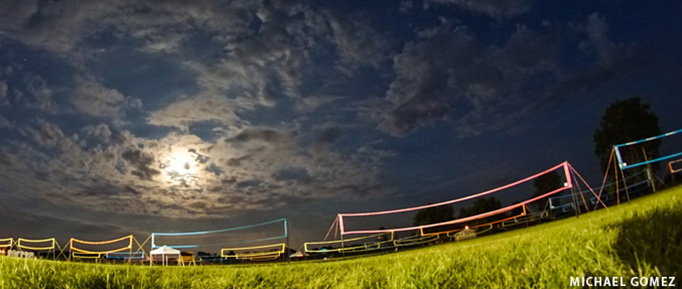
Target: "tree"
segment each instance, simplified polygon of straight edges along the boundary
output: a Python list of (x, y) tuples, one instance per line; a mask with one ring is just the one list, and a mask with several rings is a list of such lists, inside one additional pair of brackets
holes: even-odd
[[(634, 97), (612, 103), (606, 110), (601, 120), (600, 126), (595, 132), (593, 136), (595, 147), (595, 153), (600, 160), (602, 172), (606, 173), (609, 158), (614, 145), (637, 140), (661, 134), (658, 117), (651, 111), (649, 105), (641, 102), (640, 97)], [(647, 142), (642, 144), (642, 146), (624, 147), (620, 154), (631, 163), (644, 161), (643, 149), (646, 153), (647, 159), (652, 159), (657, 158), (659, 154), (660, 140)]]
[[(542, 175), (535, 179), (533, 183), (535, 190), (533, 198), (547, 193), (562, 187), (561, 183), (562, 179), (559, 174), (555, 171)], [(541, 211), (547, 206), (548, 197), (534, 202), (538, 210)], [(558, 201), (555, 205), (559, 205)]]
[[(492, 211), (498, 209), (502, 207), (501, 202), (492, 196), (487, 198), (482, 198), (476, 199), (473, 204), (466, 208), (461, 208), (458, 218), (463, 218), (480, 214)], [(471, 222), (465, 223), (468, 225), (473, 225), (490, 222), (494, 219), (500, 217), (490, 216), (479, 220), (475, 220)]]
[(452, 220), (454, 215), (452, 206), (448, 205), (439, 206), (423, 209), (418, 211), (413, 221), (413, 225), (416, 226), (431, 224)]

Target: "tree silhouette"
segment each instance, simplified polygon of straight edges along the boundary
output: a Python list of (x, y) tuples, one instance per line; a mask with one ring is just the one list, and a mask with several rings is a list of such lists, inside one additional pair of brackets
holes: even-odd
[[(480, 198), (475, 200), (469, 207), (460, 209), (460, 214), (459, 212), (458, 218), (463, 218), (480, 214), (492, 211), (498, 209), (502, 207), (501, 202), (492, 196), (487, 198)], [(467, 225), (475, 225), (490, 222), (499, 217), (491, 216), (469, 222), (466, 222)]]
[[(533, 183), (535, 190), (532, 197), (536, 197), (547, 193), (562, 187), (561, 183), (562, 179), (559, 174), (555, 171), (542, 175), (536, 178)], [(534, 202), (533, 203), (538, 211), (542, 211), (546, 207), (550, 197), (546, 197)], [(553, 204), (558, 206), (559, 202), (553, 203)]]
[(448, 205), (439, 206), (423, 209), (418, 211), (413, 221), (413, 225), (416, 226), (431, 224), (452, 220), (454, 215), (452, 206)]
[[(602, 172), (606, 173), (609, 158), (613, 146), (618, 144), (641, 139), (661, 134), (658, 117), (651, 111), (649, 105), (641, 102), (640, 97), (634, 97), (612, 103), (606, 110), (601, 120), (600, 126), (595, 132), (593, 136), (595, 147), (595, 153), (600, 160)], [(620, 152), (624, 159), (631, 163), (635, 163), (644, 161), (643, 149), (646, 153), (648, 159), (653, 159), (659, 156), (660, 139), (644, 143), (640, 146), (628, 147), (623, 147)]]

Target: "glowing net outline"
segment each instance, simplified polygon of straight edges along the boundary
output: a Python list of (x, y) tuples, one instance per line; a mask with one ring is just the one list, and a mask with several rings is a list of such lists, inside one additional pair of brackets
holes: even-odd
[(488, 223), (474, 226), (468, 226), (467, 225), (468, 229), (466, 227), (461, 229), (457, 230), (450, 231), (445, 234), (448, 238), (455, 238), (457, 237), (457, 233), (468, 230), (472, 230), (477, 228), (486, 227), (488, 227), (484, 229), (479, 231), (474, 231), (477, 235), (480, 234), (487, 232), (493, 229), (493, 224)]
[(413, 237), (401, 239), (397, 239), (393, 241), (393, 246), (396, 247), (403, 247), (412, 246), (434, 242), (440, 239), (440, 236), (437, 234), (433, 235), (424, 235)]
[(614, 145), (614, 149), (618, 164), (619, 168), (622, 170), (624, 170), (649, 164), (669, 159), (676, 158), (682, 156), (682, 152), (672, 154), (654, 159), (649, 160), (633, 164), (628, 164), (623, 162), (620, 150), (621, 147), (629, 146), (646, 142), (674, 135), (678, 133), (682, 133), (682, 129), (681, 129), (651, 137), (634, 141), (628, 142), (622, 144)]
[[(347, 239), (339, 240), (322, 241), (304, 242), (304, 251), (307, 253), (315, 253), (346, 252), (358, 252), (374, 250), (382, 248), (382, 245), (385, 244), (393, 243), (395, 236), (393, 231), (381, 233)], [(372, 242), (364, 243), (361, 245), (354, 245), (347, 247), (343, 246), (345, 243), (350, 243), (367, 239), (372, 239), (383, 236), (389, 234), (390, 232), (390, 236), (388, 239), (376, 242)], [(308, 246), (311, 245), (331, 245), (334, 244), (341, 244), (342, 246), (337, 248), (327, 249), (309, 249)]]
[[(425, 228), (429, 228), (441, 226), (461, 223), (486, 217), (509, 211), (565, 190), (573, 189), (573, 183), (568, 162), (564, 162), (544, 171), (506, 185), (479, 193), (451, 200), (433, 204), (399, 209), (360, 213), (341, 213), (337, 215), (339, 223), (339, 227), (341, 235), (358, 234), (369, 234), (418, 230), (422, 231)], [(446, 205), (472, 199), (494, 193), (514, 186), (523, 183), (563, 167), (566, 180), (565, 186), (559, 188), (539, 196), (502, 208), (488, 212), (472, 216), (431, 224), (406, 227), (375, 230), (364, 230), (346, 231), (343, 219), (345, 217), (357, 217), (383, 215), (421, 210), (423, 209)]]
[(678, 160), (671, 161), (668, 163), (669, 169), (671, 174), (673, 174), (677, 173), (682, 172), (682, 167), (678, 168), (679, 169), (674, 169), (673, 164), (682, 163), (682, 159), (678, 159)]
[[(4, 239), (0, 239), (0, 248), (11, 248), (13, 246), (14, 242), (13, 238), (2, 238)], [(10, 242), (8, 244), (4, 244), (1, 242), (8, 242), (6, 241)]]
[[(89, 241), (77, 239), (72, 237), (69, 241), (69, 247), (72, 252), (71, 256), (74, 258), (94, 258), (92, 259), (100, 258), (104, 255), (108, 253), (112, 253), (121, 252), (127, 250), (132, 251), (133, 247), (134, 236), (132, 234), (126, 236), (111, 240), (101, 241)], [(129, 244), (124, 247), (115, 249), (99, 251), (93, 251), (74, 247), (74, 242), (87, 245), (102, 245), (111, 244), (119, 242), (126, 240), (127, 239), (129, 240)]]
[[(526, 216), (527, 216), (527, 210), (525, 205), (523, 205), (523, 210), (520, 214), (513, 216), (509, 216), (509, 217), (482, 224), (474, 225), (468, 227), (472, 229), (475, 228), (483, 227), (496, 224), (503, 223), (509, 220), (514, 219), (520, 218)], [(432, 232), (425, 232), (423, 228), (419, 228), (420, 236), (430, 236), (444, 234), (448, 234), (455, 233), (461, 231), (466, 229), (462, 228), (442, 231)]]
[(154, 249), (161, 247), (161, 246), (155, 244), (155, 240), (156, 236), (189, 236), (209, 234), (227, 232), (263, 226), (279, 222), (283, 222), (284, 232), (283, 236), (277, 236), (245, 241), (236, 242), (204, 244), (199, 245), (195, 244), (189, 245), (165, 245), (168, 247), (176, 249), (191, 248), (195, 248), (204, 246), (221, 245), (230, 245), (250, 243), (274, 240), (288, 238), (288, 218), (280, 218), (280, 219), (254, 224), (230, 228), (223, 229), (188, 232), (167, 232), (163, 233), (155, 232), (151, 233), (151, 248)]
[[(643, 184), (650, 184), (650, 179), (648, 178), (636, 183), (632, 184), (627, 184), (627, 180), (632, 179), (648, 173), (645, 171), (643, 171), (627, 177), (623, 179), (596, 187), (592, 187), (575, 193), (575, 195), (582, 196), (584, 199), (584, 196), (589, 196), (589, 193), (601, 189), (611, 186), (612, 187), (616, 187), (616, 191), (600, 194), (599, 196), (589, 197), (590, 203), (594, 205), (594, 210), (599, 204), (599, 202), (606, 202), (610, 200), (608, 195), (618, 195), (621, 192), (634, 188)], [(575, 205), (571, 202), (565, 204), (555, 205), (553, 203), (554, 200), (566, 198), (572, 198), (572, 194), (568, 194), (564, 195), (561, 195), (549, 198), (549, 210), (561, 209)], [(622, 183), (622, 187), (615, 186)], [(605, 200), (604, 196), (608, 197)], [(615, 197), (619, 199), (619, 196)]]
[(108, 259), (117, 260), (141, 260), (145, 259), (146, 256), (146, 252), (142, 251), (138, 251), (140, 252), (108, 252), (104, 254), (104, 257)]
[[(16, 244), (17, 244), (17, 248), (35, 251), (47, 251), (54, 250), (57, 246), (57, 242), (55, 238), (35, 239), (18, 238)], [(51, 246), (43, 247), (36, 247), (32, 246), (22, 245), (22, 242), (29, 243), (40, 243), (51, 242)]]
[[(246, 247), (224, 248), (221, 249), (221, 258), (232, 258), (240, 260), (249, 260), (253, 261), (266, 260), (273, 260), (279, 258), (286, 250), (286, 243), (279, 243), (275, 244), (256, 246)], [(276, 251), (251, 252), (249, 253), (236, 253), (233, 255), (229, 254), (230, 251), (234, 252), (235, 251), (253, 250), (269, 248), (276, 248), (281, 246), (281, 249)]]

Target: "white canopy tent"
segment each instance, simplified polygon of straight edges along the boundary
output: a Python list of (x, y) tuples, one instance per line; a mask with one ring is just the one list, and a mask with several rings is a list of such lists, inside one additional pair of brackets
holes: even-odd
[(150, 267), (155, 259), (154, 257), (157, 256), (156, 260), (160, 259), (158, 257), (159, 255), (161, 261), (163, 265), (168, 265), (169, 257), (176, 257), (179, 266), (182, 262), (181, 251), (164, 245), (158, 248), (151, 251), (150, 254)]

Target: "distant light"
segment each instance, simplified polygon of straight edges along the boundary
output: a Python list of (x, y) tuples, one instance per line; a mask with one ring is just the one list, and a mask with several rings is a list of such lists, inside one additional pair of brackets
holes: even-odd
[(469, 226), (465, 226), (465, 230), (469, 230)]
[(627, 167), (628, 164), (625, 162), (623, 162), (622, 165), (622, 167)]
[(568, 183), (566, 182), (564, 182), (563, 186), (566, 187), (568, 186)]

